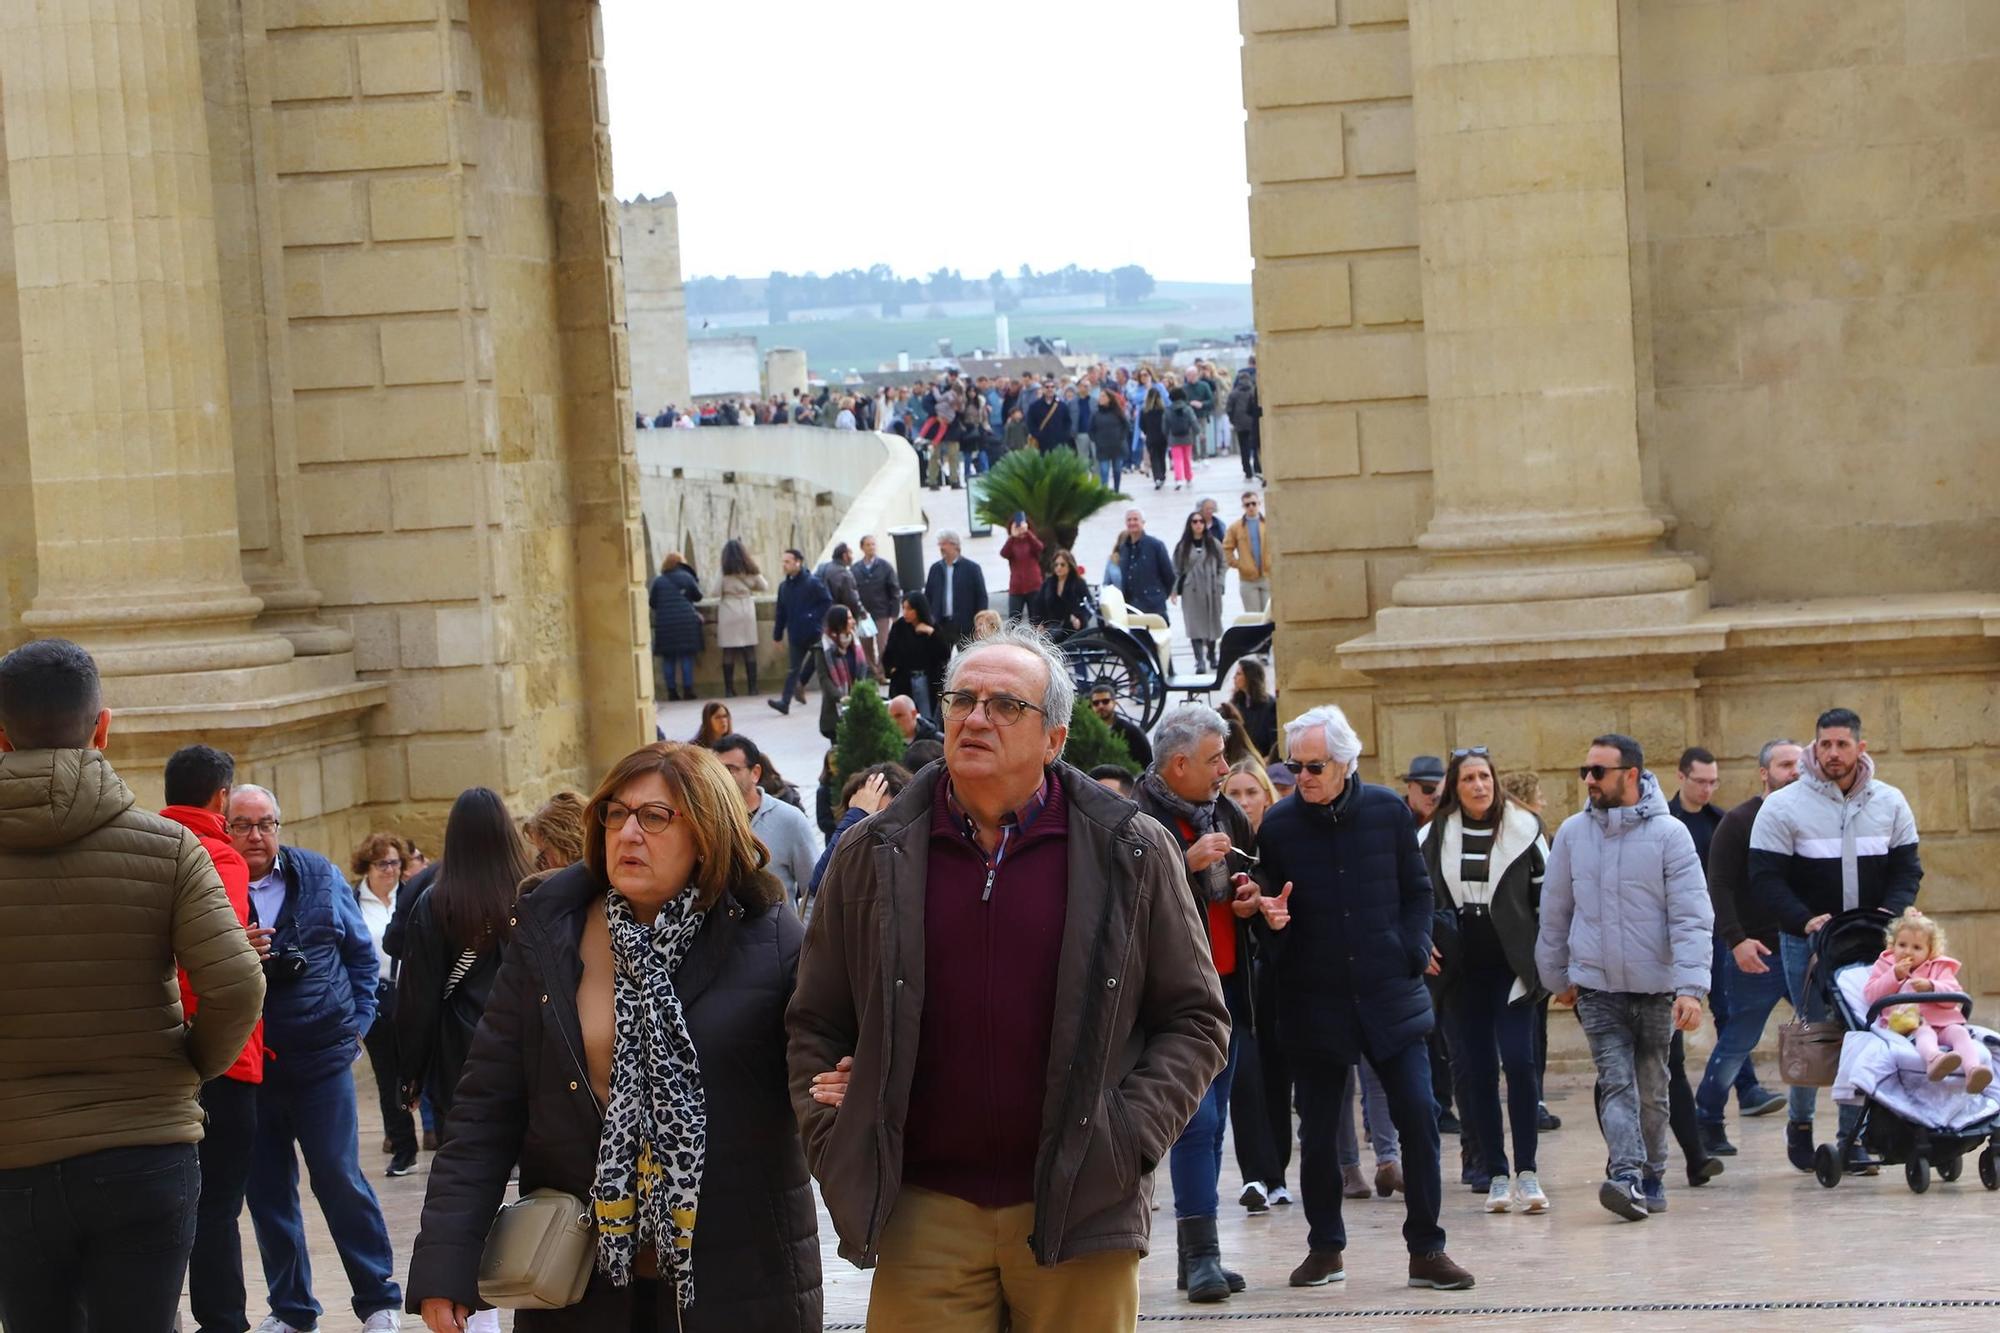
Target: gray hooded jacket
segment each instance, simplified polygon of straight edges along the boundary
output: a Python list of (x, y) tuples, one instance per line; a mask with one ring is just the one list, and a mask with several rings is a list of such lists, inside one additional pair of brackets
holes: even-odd
[(1576, 985), (1598, 991), (1703, 997), (1710, 987), (1714, 912), (1691, 835), (1671, 813), (1652, 772), (1642, 772), (1638, 804), (1606, 810), (1589, 807), (1565, 820), (1553, 841), (1544, 881), (1536, 961), (1543, 986), (1558, 994)]

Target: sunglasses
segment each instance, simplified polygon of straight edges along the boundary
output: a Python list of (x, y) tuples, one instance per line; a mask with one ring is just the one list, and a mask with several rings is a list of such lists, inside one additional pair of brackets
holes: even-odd
[(1637, 767), (1632, 765), (1620, 765), (1607, 767), (1603, 765), (1586, 765), (1578, 768), (1580, 779), (1589, 780), (1601, 780), (1610, 772), (1623, 771)]
[(1293, 761), (1283, 761), (1282, 766), (1295, 777), (1302, 772), (1308, 772), (1315, 776), (1319, 776), (1330, 768), (1336, 767), (1337, 761), (1330, 760), (1305, 762)]
[(1482, 746), (1476, 746), (1467, 748), (1455, 749), (1450, 753), (1453, 760), (1469, 757), (1489, 757), (1488, 747)]

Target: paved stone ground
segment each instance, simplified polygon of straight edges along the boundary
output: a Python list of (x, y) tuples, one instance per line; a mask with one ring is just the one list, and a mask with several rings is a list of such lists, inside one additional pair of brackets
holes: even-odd
[[(1142, 1264), (1142, 1320), (1149, 1326), (1273, 1333), (1341, 1321), (1363, 1326), (1693, 1329), (1800, 1328), (1880, 1329), (1993, 1327), (1994, 1308), (1777, 1310), (1784, 1303), (1919, 1301), (1945, 1297), (2000, 1302), (2000, 1195), (1986, 1194), (1972, 1176), (1914, 1197), (1896, 1172), (1825, 1191), (1783, 1161), (1781, 1117), (1731, 1128), (1743, 1150), (1720, 1179), (1701, 1189), (1674, 1188), (1668, 1215), (1635, 1225), (1618, 1222), (1594, 1203), (1603, 1152), (1590, 1118), (1587, 1083), (1573, 1075), (1552, 1079), (1550, 1105), (1568, 1124), (1542, 1143), (1542, 1177), (1554, 1203), (1547, 1217), (1486, 1215), (1479, 1197), (1458, 1186), (1446, 1190), (1444, 1219), (1453, 1255), (1476, 1273), (1480, 1284), (1470, 1292), (1439, 1294), (1408, 1289), (1399, 1200), (1349, 1204), (1348, 1281), (1317, 1290), (1293, 1291), (1284, 1278), (1306, 1250), (1304, 1210), (1296, 1205), (1252, 1218), (1233, 1202), (1242, 1184), (1230, 1154), (1224, 1168), (1222, 1233), (1227, 1261), (1248, 1276), (1250, 1289), (1219, 1306), (1196, 1308), (1175, 1292), (1172, 1207), (1166, 1172), (1156, 1176), (1155, 1251)], [(742, 699), (739, 723), (809, 795), (824, 751), (813, 707), (779, 719), (755, 699)], [(1128, 485), (1156, 534), (1171, 545), (1195, 499), (1213, 495), (1227, 519), (1240, 512), (1241, 474), (1234, 457), (1198, 464), (1193, 490), (1154, 492), (1148, 479)], [(381, 1197), (402, 1268), (414, 1241), (430, 1158), (404, 1180), (383, 1179), (371, 1079), (359, 1065), (365, 1163)], [(869, 1277), (839, 1259), (823, 1212), (821, 1230), (828, 1328), (859, 1328), (865, 1318)], [(327, 1330), (353, 1329), (346, 1283), (321, 1220), (308, 1206), (308, 1228)], [(1086, 523), (1076, 547), (1093, 581), (1124, 520), (1121, 504)], [(965, 545), (1003, 595), (1006, 577), (998, 533)], [(934, 529), (965, 529), (962, 493), (927, 493)], [(658, 711), (670, 738), (693, 734), (700, 705), (667, 705)], [(243, 1233), (253, 1292), (261, 1286), (247, 1218)], [(1241, 609), (1231, 576), (1224, 617)], [(1631, 1309), (1634, 1305), (1698, 1306), (1706, 1309)]]
[[(1670, 1212), (1637, 1225), (1619, 1222), (1594, 1202), (1603, 1161), (1583, 1079), (1555, 1080), (1549, 1101), (1566, 1126), (1542, 1140), (1542, 1176), (1554, 1206), (1547, 1216), (1487, 1215), (1480, 1197), (1457, 1185), (1446, 1189), (1444, 1219), (1452, 1255), (1476, 1273), (1479, 1286), (1465, 1293), (1428, 1293), (1407, 1288), (1400, 1199), (1348, 1203), (1347, 1282), (1299, 1292), (1284, 1285), (1287, 1272), (1305, 1254), (1306, 1221), (1298, 1204), (1251, 1217), (1233, 1202), (1242, 1182), (1226, 1152), (1221, 1227), (1226, 1261), (1248, 1277), (1249, 1289), (1217, 1307), (1194, 1307), (1175, 1291), (1171, 1190), (1164, 1169), (1156, 1175), (1155, 1249), (1142, 1263), (1142, 1318), (1146, 1325), (1269, 1333), (1352, 1320), (1357, 1326), (1510, 1327), (1692, 1329), (1793, 1328), (1884, 1329), (1993, 1327), (1994, 1308), (1782, 1310), (1772, 1303), (1965, 1299), (2000, 1303), (2000, 1196), (1982, 1190), (1969, 1166), (1960, 1182), (1913, 1196), (1897, 1171), (1824, 1190), (1783, 1161), (1781, 1117), (1731, 1126), (1742, 1151), (1720, 1178), (1699, 1190), (1682, 1187), (1678, 1158), (1670, 1166)], [(382, 1201), (402, 1269), (414, 1240), (430, 1158), (406, 1179), (385, 1180), (366, 1067), (360, 1067), (364, 1159)], [(828, 1328), (859, 1328), (865, 1318), (869, 1277), (836, 1257), (830, 1223), (820, 1216)], [(320, 1217), (308, 1206), (307, 1224), (326, 1330), (358, 1327), (346, 1307), (348, 1289)], [(1743, 1301), (1761, 1309), (1619, 1310), (1635, 1305), (1727, 1307)], [(261, 1286), (247, 1219), (243, 1237), (253, 1293)]]

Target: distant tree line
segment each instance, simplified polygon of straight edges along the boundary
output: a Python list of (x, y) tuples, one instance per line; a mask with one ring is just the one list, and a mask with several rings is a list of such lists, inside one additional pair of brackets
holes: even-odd
[(997, 269), (984, 278), (963, 276), (957, 269), (940, 268), (924, 278), (900, 277), (886, 265), (878, 264), (866, 269), (851, 269), (829, 274), (772, 272), (767, 278), (695, 277), (685, 280), (686, 307), (691, 316), (765, 310), (778, 323), (792, 310), (881, 303), (887, 314), (921, 316), (924, 305), (940, 302), (992, 298), (999, 310), (1011, 309), (1026, 297), (1104, 294), (1112, 304), (1133, 304), (1149, 297), (1156, 283), (1145, 268), (1130, 264), (1107, 271), (1068, 266), (1051, 272), (1037, 272), (1024, 263), (1012, 278)]

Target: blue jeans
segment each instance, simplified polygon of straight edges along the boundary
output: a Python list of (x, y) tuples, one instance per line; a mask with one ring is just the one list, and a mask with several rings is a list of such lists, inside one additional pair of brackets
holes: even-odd
[(1667, 1059), (1673, 1036), (1671, 995), (1582, 990), (1578, 995), (1575, 1011), (1588, 1042), (1598, 1077), (1598, 1112), (1607, 1149), (1610, 1177), (1658, 1177), (1664, 1172), (1669, 1124)]
[(656, 655), (660, 678), (670, 691), (677, 689), (684, 694), (692, 695), (695, 658), (691, 655)]
[[(1735, 1086), (1740, 1097), (1746, 1082), (1740, 1074), (1750, 1072), (1749, 1055), (1763, 1035), (1773, 1009), (1788, 993), (1787, 978), (1780, 958), (1770, 958), (1765, 973), (1753, 975), (1743, 972), (1725, 950), (1714, 971), (1716, 989), (1711, 989), (1711, 1006), (1718, 1020), (1718, 1038), (1695, 1096), (1698, 1120), (1705, 1125), (1723, 1125), (1730, 1087)], [(1723, 994), (1724, 1004), (1713, 1003), (1718, 993)]]
[[(1439, 1165), (1440, 1140), (1426, 1043), (1419, 1039), (1404, 1049), (1373, 1064), (1385, 1091), (1403, 1154), (1406, 1214), (1403, 1229), (1406, 1246), (1414, 1256), (1443, 1250), (1446, 1236), (1438, 1221), (1442, 1199)], [(1342, 1217), (1343, 1179), (1335, 1145), (1340, 1102), (1346, 1095), (1350, 1066), (1320, 1054), (1294, 1049), (1291, 1054), (1299, 1104), (1301, 1199), (1309, 1224), (1308, 1244), (1312, 1250), (1345, 1249), (1347, 1238)]]
[(1507, 1085), (1507, 1120), (1514, 1149), (1514, 1169), (1535, 1172), (1539, 1125), (1540, 1082), (1535, 1063), (1536, 1006), (1507, 1003), (1516, 977), (1508, 970), (1469, 974), (1460, 981), (1460, 1000), (1449, 1008), (1455, 1028), (1453, 1046), (1464, 1069), (1466, 1089), (1459, 1114), (1473, 1123), (1485, 1173), (1495, 1176), (1510, 1174), (1501, 1117), (1499, 1082), (1504, 1065)]
[(353, 1291), (353, 1312), (361, 1320), (378, 1311), (402, 1309), (402, 1294), (394, 1278), (395, 1257), (377, 1198), (364, 1176), (358, 1158), (358, 1112), (352, 1073), (344, 1068), (324, 1079), (301, 1084), (268, 1076), (260, 1086), (247, 1200), (267, 1282), (271, 1312), (296, 1328), (314, 1327), (323, 1309), (312, 1295), (310, 1263), (298, 1189), (298, 1157), (304, 1158), (310, 1181)]
[[(1719, 1034), (1729, 1023), (1734, 1002), (1723, 979), (1735, 970), (1732, 952), (1718, 935), (1713, 941), (1712, 980), (1708, 1001)], [(1747, 1055), (1734, 1078), (1733, 1085), (1741, 1105), (1745, 1094), (1761, 1090), (1753, 1059)]]
[(1097, 470), (1101, 483), (1114, 489), (1118, 488), (1122, 483), (1122, 472), (1125, 466), (1125, 459), (1115, 456), (1110, 458), (1100, 458), (1097, 463)]
[(1219, 1207), (1218, 1184), (1227, 1127), (1230, 1095), (1239, 1055), (1239, 1036), (1232, 1025), (1226, 1064), (1211, 1084), (1194, 1115), (1169, 1152), (1169, 1171), (1174, 1193), (1175, 1217), (1180, 1219), (1216, 1216)]
[[(1806, 994), (1806, 974), (1810, 957), (1810, 942), (1806, 937), (1785, 933), (1780, 935), (1780, 952), (1787, 993), (1795, 1012), (1806, 1021), (1820, 1021), (1828, 1017), (1823, 988), (1826, 979), (1814, 971), (1812, 994)], [(1815, 1117), (1818, 1088), (1793, 1086), (1788, 1089), (1788, 1115), (1792, 1122), (1810, 1125)], [(1861, 1107), (1840, 1106), (1838, 1112), (1839, 1133), (1843, 1139), (1851, 1139), (1860, 1123)]]
[(799, 687), (805, 664), (809, 656), (813, 644), (810, 640), (802, 641), (796, 636), (787, 635), (785, 642), (788, 652), (789, 669), (781, 689), (780, 700), (784, 705), (784, 710), (788, 712), (794, 700), (793, 696)]
[(201, 1179), (195, 1144), (110, 1148), (37, 1166), (0, 1170), (0, 1319), (18, 1333), (81, 1329), (139, 1333), (166, 1333), (175, 1326), (175, 1314), (195, 1234)]
[[(1355, 1066), (1361, 1102), (1361, 1129), (1367, 1134), (1377, 1165), (1400, 1163), (1400, 1143), (1389, 1108), (1386, 1094), (1373, 1068), (1364, 1057)], [(1356, 1131), (1354, 1092), (1343, 1093), (1336, 1148), (1341, 1168), (1360, 1165), (1359, 1141)]]

